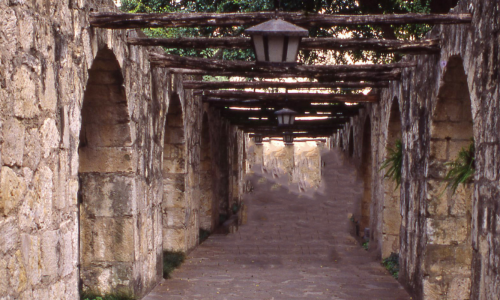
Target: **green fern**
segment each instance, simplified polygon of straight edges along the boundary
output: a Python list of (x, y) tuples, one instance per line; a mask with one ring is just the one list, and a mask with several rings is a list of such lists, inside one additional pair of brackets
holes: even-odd
[(388, 178), (397, 183), (396, 189), (400, 186), (402, 173), (402, 161), (403, 155), (402, 148), (403, 150), (402, 142), (399, 138), (395, 143), (395, 147), (388, 147), (388, 153), (386, 159), (382, 163), (380, 170), (386, 169), (386, 173), (383, 178)]
[(444, 179), (449, 180), (447, 187), (451, 189), (454, 195), (459, 185), (462, 184), (464, 185), (468, 183), (472, 182), (475, 169), (475, 149), (474, 140), (472, 140), (470, 144), (467, 148), (463, 148), (459, 151), (457, 159), (455, 161), (447, 163), (444, 165), (451, 167)]

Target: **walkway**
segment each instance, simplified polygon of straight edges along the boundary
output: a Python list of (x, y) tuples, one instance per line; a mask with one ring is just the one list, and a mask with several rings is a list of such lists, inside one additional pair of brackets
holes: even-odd
[(179, 270), (174, 271), (172, 279), (164, 281), (147, 296), (145, 300), (174, 299), (256, 299), (260, 300), (283, 299), (347, 299), (364, 300), (385, 299), (389, 300), (410, 299), (408, 295), (380, 264), (368, 255), (349, 233), (348, 213), (355, 198), (361, 196), (362, 187), (356, 179), (352, 166), (342, 163), (341, 154), (336, 151), (332, 151), (322, 157), (327, 166), (324, 170), (324, 181), (329, 183), (323, 190), (315, 193), (312, 197), (293, 193), (283, 186), (257, 175), (253, 175), (254, 193), (247, 195), (246, 202), (249, 208), (248, 224), (241, 227), (237, 233), (228, 235), (213, 235), (190, 254), (188, 259)]

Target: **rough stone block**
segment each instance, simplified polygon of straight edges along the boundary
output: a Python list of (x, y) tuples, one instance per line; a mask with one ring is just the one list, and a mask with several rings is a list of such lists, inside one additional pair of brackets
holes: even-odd
[(59, 231), (53, 230), (51, 231), (47, 231), (42, 234), (42, 241), (41, 243), (42, 255), (41, 259), (42, 273), (43, 276), (48, 276), (52, 279), (58, 275), (58, 271), (60, 266), (59, 261), (59, 252), (61, 248), (59, 237)]
[(19, 231), (17, 225), (16, 219), (13, 217), (1, 220), (0, 221), (0, 236), (2, 237), (2, 241), (0, 244), (0, 253), (5, 254), (8, 252), (13, 251), (17, 246), (19, 242)]
[(167, 174), (176, 173), (185, 173), (185, 162), (184, 158), (179, 158), (175, 159), (164, 159), (163, 162), (163, 169), (162, 171), (165, 176), (167, 176)]
[(25, 234), (21, 234), (21, 251), (24, 264), (26, 266), (27, 276), (30, 283), (33, 286), (37, 285), (41, 280), (42, 276), (41, 257), (41, 245), (40, 240), (37, 236)]
[(164, 228), (163, 231), (163, 248), (164, 250), (175, 251), (186, 251), (187, 249), (186, 236), (186, 229), (172, 229), (168, 228), (168, 229)]
[(48, 65), (45, 71), (44, 91), (43, 95), (40, 100), (40, 105), (43, 110), (47, 110), (50, 112), (55, 112), (57, 105), (57, 93), (55, 83), (54, 65)]
[(23, 162), (23, 166), (27, 167), (33, 170), (36, 170), (40, 161), (42, 153), (42, 148), (40, 140), (40, 137), (38, 129), (32, 129), (28, 131), (25, 137), (25, 144)]
[(472, 127), (472, 122), (435, 122), (432, 126), (432, 139), (448, 139), (451, 137), (458, 140), (468, 141), (473, 136)]
[(93, 233), (93, 251), (95, 261), (110, 262), (132, 262), (134, 259), (134, 235), (132, 234), (135, 230), (133, 218), (110, 218), (104, 217), (102, 218), (96, 218), (93, 229), (91, 229)]
[(181, 228), (185, 226), (186, 224), (186, 209), (180, 208), (171, 208), (163, 214), (163, 223), (165, 228)]
[(36, 84), (35, 75), (29, 70), (27, 66), (22, 65), (17, 71), (14, 75), (13, 79), (14, 95), (15, 100), (13, 109), (15, 117), (26, 118), (32, 118), (38, 115), (39, 111), (37, 103), (36, 92)]
[(12, 169), (8, 167), (2, 167), (0, 175), (0, 214), (9, 215), (12, 211), (16, 209), (20, 202), (26, 190), (26, 184), (22, 178), (18, 177)]
[(185, 143), (184, 134), (184, 128), (182, 127), (178, 128), (176, 127), (170, 128), (169, 126), (168, 131), (165, 135), (165, 143), (168, 144), (183, 144)]
[(398, 235), (400, 230), (401, 218), (399, 211), (399, 209), (391, 207), (386, 207), (383, 212), (383, 221), (382, 219), (383, 225), (382, 223), (383, 233), (384, 233), (392, 235)]
[(36, 219), (39, 223), (41, 227), (45, 227), (50, 226), (53, 220), (52, 218), (53, 196), (53, 173), (48, 166), (42, 166), (37, 172), (34, 177), (33, 183), (35, 188), (35, 192), (37, 197), (35, 199), (35, 213)]
[(16, 119), (12, 118), (7, 120), (2, 124), (4, 144), (2, 146), (2, 159), (4, 164), (10, 166), (22, 166), (23, 160), (23, 156), (25, 137), (25, 128), (23, 124)]
[(136, 157), (137, 153), (131, 148), (124, 147), (120, 148), (115, 147), (109, 148), (104, 147), (102, 148), (90, 148), (86, 147), (80, 149), (79, 153), (80, 157), (80, 162), (79, 171), (83, 173), (90, 172), (134, 172), (137, 168), (137, 161)]
[(430, 159), (435, 160), (446, 161), (448, 158), (448, 147), (449, 141), (442, 139), (431, 139), (430, 150)]
[(448, 299), (467, 300), (470, 299), (471, 278), (462, 278), (458, 277), (451, 280), (451, 284), (450, 282), (448, 289), (447, 298)]
[(444, 288), (440, 283), (428, 278), (424, 278), (423, 283), (423, 298), (427, 300), (443, 300), (445, 296), (445, 292), (446, 292)]
[(73, 220), (69, 220), (61, 224), (60, 240), (61, 250), (59, 268), (59, 272), (63, 277), (67, 276), (73, 272), (77, 267), (77, 263), (79, 258), (77, 257), (79, 245), (78, 244), (78, 239), (76, 236), (79, 232), (75, 232), (76, 227)]
[(129, 216), (135, 213), (136, 209), (135, 199), (137, 194), (134, 178), (121, 175), (122, 174), (103, 174), (90, 173), (81, 175), (82, 184), (81, 191), (84, 212), (90, 216), (104, 217), (125, 216)]
[(467, 224), (466, 220), (453, 218), (449, 218), (442, 220), (428, 218), (426, 221), (426, 231), (428, 239), (428, 243), (438, 245), (449, 245), (457, 243), (460, 244), (464, 242), (469, 238), (470, 233), (470, 229)]
[(83, 135), (84, 133), (87, 144), (93, 147), (127, 147), (132, 145), (132, 141), (130, 125), (128, 123), (122, 124), (104, 124), (99, 122), (92, 124), (85, 124), (85, 129), (81, 131)]
[(382, 247), (381, 252), (382, 258), (386, 258), (390, 256), (392, 252), (393, 253), (399, 253), (400, 247), (399, 239), (399, 235), (394, 235), (384, 234), (383, 236)]
[(1, 258), (0, 259), (0, 278), (4, 279), (2, 280), (0, 280), (0, 295), (7, 295), (10, 290), (9, 284), (9, 280), (5, 280), (8, 278), (9, 278), (10, 274), (8, 274), (7, 263), (7, 262), (3, 257)]

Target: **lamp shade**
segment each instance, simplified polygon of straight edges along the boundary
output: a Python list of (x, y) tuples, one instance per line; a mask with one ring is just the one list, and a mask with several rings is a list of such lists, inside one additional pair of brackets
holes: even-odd
[(308, 36), (308, 30), (282, 20), (277, 19), (268, 21), (247, 29), (245, 32), (251, 36), (257, 61), (258, 63), (267, 64), (288, 64), (292, 65), (296, 64), (299, 46), (302, 37)]
[(275, 112), (276, 115), (278, 120), (278, 125), (281, 126), (287, 126), (292, 125), (294, 124), (295, 116), (298, 113), (288, 108), (284, 108)]

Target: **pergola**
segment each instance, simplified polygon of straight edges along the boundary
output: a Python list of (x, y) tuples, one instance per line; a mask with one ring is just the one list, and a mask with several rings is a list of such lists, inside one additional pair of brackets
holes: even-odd
[[(245, 61), (233, 61), (186, 57), (164, 54), (150, 53), (150, 61), (154, 67), (170, 69), (171, 73), (190, 75), (208, 75), (247, 78), (247, 81), (214, 81), (184, 80), (184, 89), (195, 90), (194, 94), (202, 97), (203, 102), (218, 110), (221, 116), (251, 136), (257, 135), (267, 137), (281, 137), (285, 131), (295, 137), (327, 137), (338, 131), (367, 103), (377, 103), (379, 99), (379, 88), (388, 87), (390, 82), (400, 80), (402, 69), (416, 67), (413, 63), (337, 65), (266, 65)], [(163, 27), (251, 26), (277, 18), (305, 27), (316, 26), (324, 27), (358, 25), (444, 24), (471, 23), (471, 14), (391, 14), (369, 15), (341, 15), (271, 12), (249, 13), (169, 13), (155, 14), (91, 13), (90, 25), (97, 28), (124, 29)], [(405, 54), (426, 54), (440, 52), (440, 39), (425, 39), (413, 41), (369, 39), (304, 38), (300, 44), (302, 50), (370, 50), (380, 52), (393, 52)], [(209, 48), (232, 49), (245, 49), (253, 47), (249, 37), (189, 38), (162, 39), (158, 38), (129, 38), (127, 42), (131, 45), (202, 49)], [(297, 112), (297, 122), (285, 129), (278, 126), (274, 113), (285, 106)], [(373, 89), (368, 95), (355, 92), (367, 88)], [(310, 81), (292, 81), (295, 77)], [(270, 89), (275, 92), (256, 92)], [(282, 90), (294, 90), (290, 94)]]

